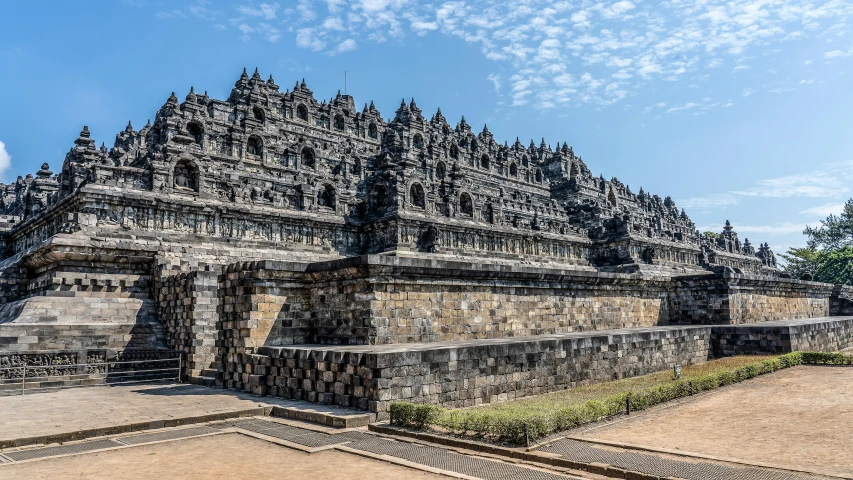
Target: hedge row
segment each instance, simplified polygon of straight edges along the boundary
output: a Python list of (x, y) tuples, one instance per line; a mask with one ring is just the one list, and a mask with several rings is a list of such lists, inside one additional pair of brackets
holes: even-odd
[(806, 364), (841, 365), (853, 365), (853, 357), (838, 353), (794, 352), (729, 370), (687, 379), (674, 380), (664, 384), (643, 388), (544, 412), (537, 410), (520, 411), (516, 410), (451, 410), (433, 405), (419, 404), (408, 402), (393, 402), (390, 407), (390, 418), (393, 425), (421, 430), (431, 427), (438, 427), (459, 435), (472, 435), (513, 444), (523, 444), (528, 440), (534, 440), (554, 433), (614, 416), (625, 411), (626, 397), (630, 396), (631, 410), (640, 410), (669, 401), (732, 384), (789, 367)]

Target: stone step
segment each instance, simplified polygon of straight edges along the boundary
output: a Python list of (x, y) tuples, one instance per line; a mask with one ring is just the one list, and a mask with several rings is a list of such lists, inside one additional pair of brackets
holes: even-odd
[(187, 377), (186, 381), (191, 384), (209, 387), (215, 387), (216, 381), (214, 377), (202, 376), (191, 376)]

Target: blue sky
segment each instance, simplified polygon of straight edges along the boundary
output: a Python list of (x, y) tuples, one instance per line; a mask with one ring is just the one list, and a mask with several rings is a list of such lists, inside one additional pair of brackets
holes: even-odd
[(851, 194), (853, 175), (853, 33), (853, 2), (816, 0), (760, 1), (674, 0), (665, 2), (517, 0), (505, 3), (482, 0), (419, 2), (412, 0), (287, 0), (271, 2), (125, 0), (112, 2), (4, 2), (0, 22), (0, 179), (7, 183), (47, 162), (56, 170), (83, 125), (88, 125), (95, 139), (110, 146), (129, 119), (138, 129), (174, 91), (182, 99), (192, 86), (217, 98), (225, 98), (244, 67), (272, 75), (283, 90), (304, 77), (318, 99), (330, 98), (345, 85), (358, 104), (373, 100), (386, 118), (392, 115), (402, 97), (414, 98), (426, 114), (440, 109), (454, 125), (462, 116), (479, 131), (485, 123), (499, 140), (568, 142), (594, 172), (662, 196), (671, 195), (701, 229), (719, 231), (727, 218), (751, 243), (768, 242), (777, 252), (805, 243), (800, 231), (839, 208)]

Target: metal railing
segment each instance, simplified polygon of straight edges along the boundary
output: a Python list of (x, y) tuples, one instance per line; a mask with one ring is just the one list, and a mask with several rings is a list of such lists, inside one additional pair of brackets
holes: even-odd
[[(132, 384), (147, 382), (169, 380), (181, 382), (182, 356), (173, 358), (124, 361), (109, 361), (79, 364), (39, 365), (21, 365), (0, 367), (0, 395), (13, 393), (18, 390), (22, 396), (29, 391), (41, 391), (90, 386), (106, 386)], [(45, 373), (53, 370), (61, 373)]]

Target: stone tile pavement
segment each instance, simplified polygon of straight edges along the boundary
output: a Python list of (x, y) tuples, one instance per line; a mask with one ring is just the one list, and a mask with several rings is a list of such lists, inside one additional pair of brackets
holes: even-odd
[(777, 470), (686, 459), (675, 459), (665, 456), (642, 452), (597, 446), (589, 443), (572, 439), (563, 439), (539, 448), (540, 452), (556, 454), (568, 459), (579, 462), (610, 465), (622, 469), (665, 478), (676, 478), (688, 480), (705, 480), (728, 479), (751, 480), (813, 480), (823, 477)]
[(245, 393), (186, 384), (159, 383), (142, 385), (103, 386), (67, 389), (44, 393), (0, 397), (0, 445), (4, 440), (55, 435), (79, 431), (173, 420), (265, 408), (298, 409), (303, 411), (340, 416), (364, 416), (364, 412), (332, 406), (326, 406), (266, 397), (258, 398)]

